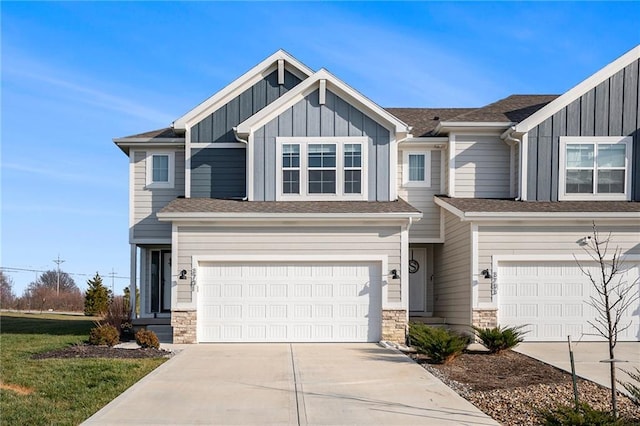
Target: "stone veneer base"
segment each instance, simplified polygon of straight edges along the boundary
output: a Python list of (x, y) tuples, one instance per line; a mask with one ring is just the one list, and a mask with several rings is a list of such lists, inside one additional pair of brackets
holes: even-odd
[(406, 334), (408, 322), (407, 311), (405, 310), (382, 310), (382, 340), (404, 344), (406, 341)]
[(173, 328), (173, 343), (180, 344), (191, 344), (196, 343), (196, 335), (197, 315), (197, 311), (177, 311), (173, 310), (171, 316), (171, 324)]
[(477, 308), (473, 310), (472, 324), (477, 327), (482, 328), (492, 328), (497, 327), (497, 308), (481, 309)]

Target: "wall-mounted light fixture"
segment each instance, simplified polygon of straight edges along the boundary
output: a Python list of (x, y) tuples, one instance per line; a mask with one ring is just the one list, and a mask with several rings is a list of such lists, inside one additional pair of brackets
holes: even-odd
[(187, 272), (184, 268), (183, 270), (181, 270), (179, 275), (179, 279), (183, 280), (187, 278)]
[(398, 274), (397, 269), (393, 269), (392, 271), (391, 269), (391, 278), (394, 279), (398, 279), (401, 277)]
[(487, 269), (485, 269), (481, 272), (484, 278), (487, 279), (491, 278), (491, 274), (489, 270)]

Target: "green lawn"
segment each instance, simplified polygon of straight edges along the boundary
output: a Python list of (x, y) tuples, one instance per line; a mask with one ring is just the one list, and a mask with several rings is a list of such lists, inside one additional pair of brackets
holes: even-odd
[(86, 419), (167, 359), (137, 359), (133, 360), (111, 359), (56, 359), (34, 360), (30, 358), (34, 354), (86, 341), (90, 329), (95, 325), (91, 317), (51, 314), (28, 314), (0, 313), (0, 378), (2, 385), (0, 392), (0, 425), (76, 425)]

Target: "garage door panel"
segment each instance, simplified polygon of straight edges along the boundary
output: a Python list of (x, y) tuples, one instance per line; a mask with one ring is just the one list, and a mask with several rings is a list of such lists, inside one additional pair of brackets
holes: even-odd
[[(211, 264), (200, 265), (198, 304), (198, 340), (202, 342), (283, 341), (320, 342), (327, 341), (362, 342), (379, 340), (381, 319), (381, 275), (379, 265), (354, 263), (322, 264), (305, 263), (301, 264), (276, 265), (262, 264), (240, 266)], [(226, 267), (236, 275), (228, 274)]]
[[(499, 299), (498, 320), (501, 326), (527, 325), (523, 328), (530, 331), (524, 336), (527, 341), (543, 341), (566, 340), (568, 334), (577, 340), (603, 340), (588, 322), (598, 317), (598, 311), (588, 303), (591, 297), (597, 297), (597, 293), (589, 278), (585, 276), (575, 262), (547, 262), (543, 264), (525, 261), (515, 262), (500, 262), (498, 276)], [(640, 317), (638, 313), (640, 302), (636, 302), (633, 308), (626, 312), (624, 324), (632, 323), (630, 329), (619, 334), (619, 341), (638, 341), (640, 332)], [(627, 264), (627, 269), (622, 276), (623, 281), (632, 282), (640, 275), (640, 267)], [(583, 270), (589, 271), (597, 277), (601, 272), (596, 264), (583, 264)]]

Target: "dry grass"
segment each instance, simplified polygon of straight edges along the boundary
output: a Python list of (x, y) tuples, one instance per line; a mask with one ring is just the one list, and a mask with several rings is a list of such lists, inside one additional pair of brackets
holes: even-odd
[(33, 393), (34, 389), (26, 387), (20, 385), (5, 383), (0, 381), (0, 389), (9, 390), (15, 392), (16, 394), (23, 395), (29, 395)]

